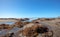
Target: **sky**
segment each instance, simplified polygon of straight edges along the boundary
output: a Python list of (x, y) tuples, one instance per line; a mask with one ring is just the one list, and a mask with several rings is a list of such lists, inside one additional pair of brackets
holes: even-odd
[(26, 18), (27, 17), (28, 18), (37, 17), (35, 18), (40, 17), (38, 18), (44, 17), (48, 17), (46, 18), (50, 17), (49, 18), (53, 17), (57, 17), (60, 16), (60, 0), (0, 0), (0, 18)]

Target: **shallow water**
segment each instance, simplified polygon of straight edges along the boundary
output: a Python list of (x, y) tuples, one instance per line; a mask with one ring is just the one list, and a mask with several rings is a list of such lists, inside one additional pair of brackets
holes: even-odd
[(0, 36), (7, 34), (9, 30), (1, 30), (0, 32)]
[(16, 22), (0, 22), (0, 24), (7, 24), (11, 25), (15, 23)]

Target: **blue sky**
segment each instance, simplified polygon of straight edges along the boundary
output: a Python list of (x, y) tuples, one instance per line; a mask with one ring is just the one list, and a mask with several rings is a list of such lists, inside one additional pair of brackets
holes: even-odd
[(11, 17), (16, 18), (22, 18), (29, 17), (27, 18), (38, 17), (55, 17), (60, 16), (60, 0), (0, 0), (0, 18), (13, 18)]

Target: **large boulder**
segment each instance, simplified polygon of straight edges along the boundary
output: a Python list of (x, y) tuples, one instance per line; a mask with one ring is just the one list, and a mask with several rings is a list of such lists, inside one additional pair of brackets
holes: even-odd
[(30, 27), (26, 27), (23, 31), (23, 35), (27, 37), (36, 37), (40, 34), (45, 34), (42, 36), (51, 36), (52, 37), (53, 35), (53, 31), (51, 30), (50, 32), (48, 28), (41, 25), (35, 25), (37, 24), (34, 25)]

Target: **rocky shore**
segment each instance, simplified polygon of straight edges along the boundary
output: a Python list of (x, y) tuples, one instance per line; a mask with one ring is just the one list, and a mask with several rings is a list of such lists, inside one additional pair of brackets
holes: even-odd
[[(7, 18), (3, 19), (1, 17), (0, 22), (15, 22), (14, 23), (10, 25), (11, 24), (8, 24), (4, 23), (0, 24), (0, 37), (60, 37), (59, 33), (60, 35), (60, 18), (39, 18), (32, 20), (29, 19), (31, 18), (22, 18), (24, 19), (20, 18), (22, 19), (18, 18), (20, 19), (11, 18), (5, 19)], [(6, 33), (7, 34), (4, 33), (5, 31)], [(9, 21), (6, 21), (7, 20)], [(12, 21), (12, 20), (13, 20), (14, 21)]]

